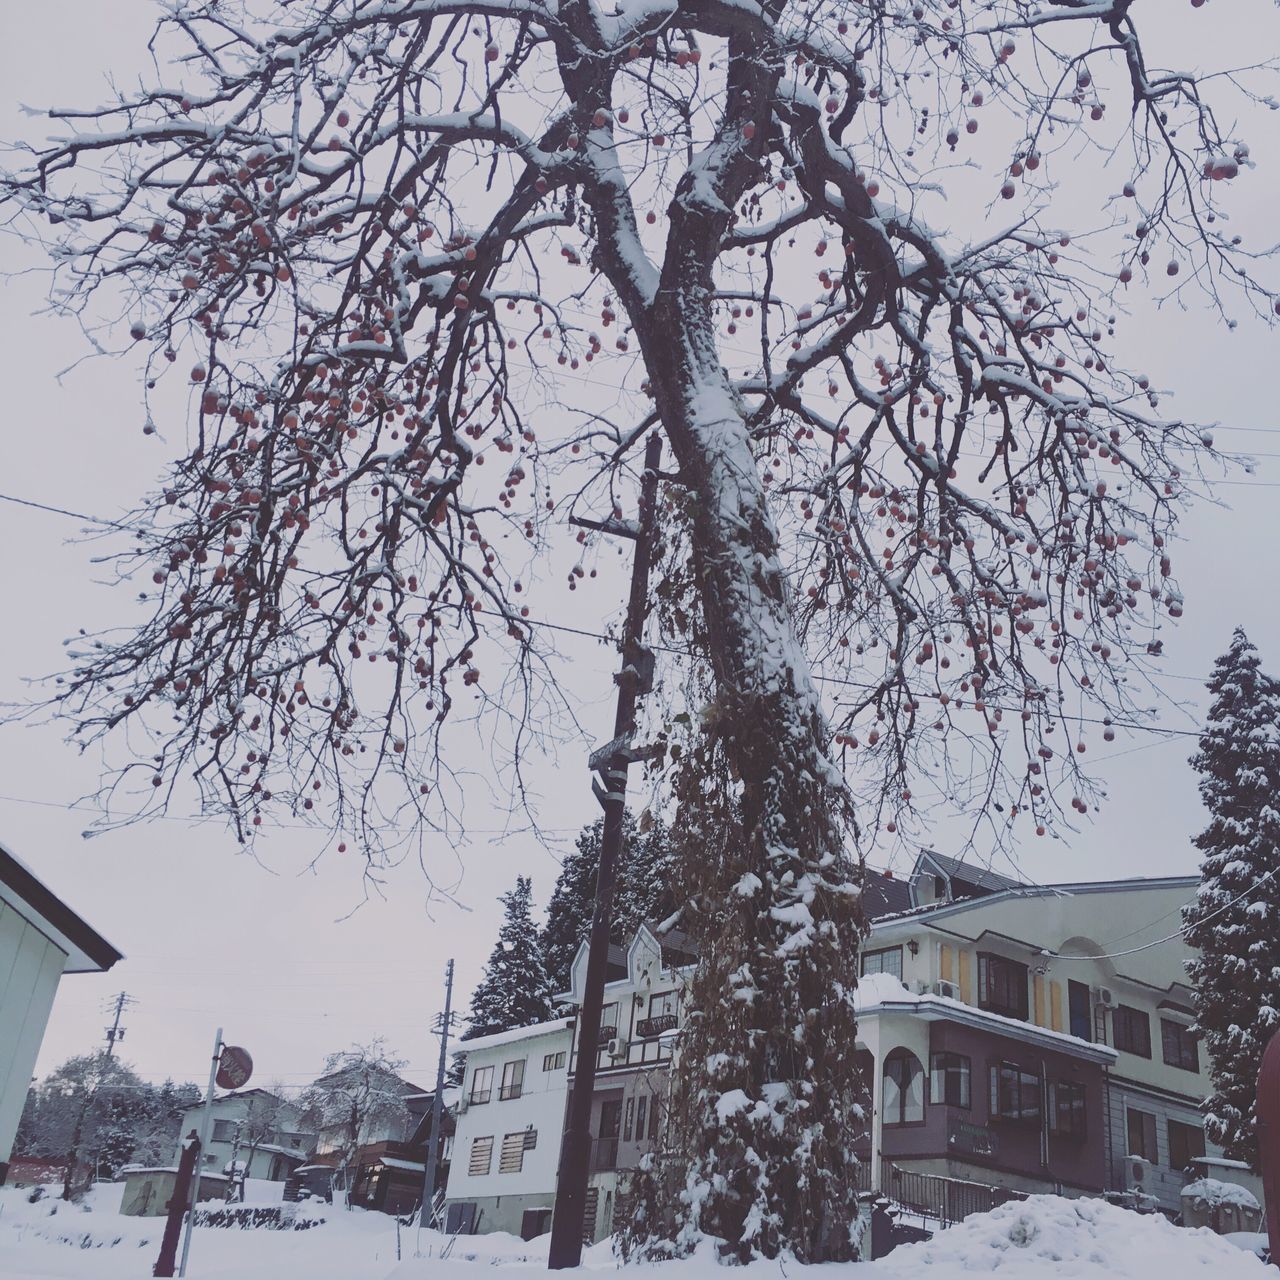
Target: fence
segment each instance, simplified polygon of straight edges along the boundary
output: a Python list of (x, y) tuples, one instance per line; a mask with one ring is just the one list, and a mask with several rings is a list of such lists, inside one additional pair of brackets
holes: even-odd
[(903, 1169), (883, 1160), (880, 1191), (910, 1212), (937, 1219), (943, 1228), (962, 1221), (972, 1214), (988, 1212), (1007, 1202), (1027, 1199), (1027, 1193), (1011, 1189)]

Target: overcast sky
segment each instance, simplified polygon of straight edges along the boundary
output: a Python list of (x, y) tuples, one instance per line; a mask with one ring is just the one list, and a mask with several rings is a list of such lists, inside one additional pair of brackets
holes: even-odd
[[(584, 761), (590, 742), (607, 737), (612, 715), (611, 653), (585, 642), (571, 651), (582, 736), (533, 768), (550, 846), (528, 832), (512, 832), (505, 806), (478, 786), (467, 802), (472, 842), (458, 851), (428, 842), (422, 856), (451, 897), (433, 896), (415, 860), (393, 869), (373, 896), (356, 860), (330, 856), (310, 867), (319, 843), (303, 828), (272, 830), (254, 862), (215, 822), (191, 823), (183, 815), (83, 838), (96, 813), (71, 806), (94, 789), (99, 763), (64, 744), (59, 726), (0, 726), (0, 837), (127, 956), (109, 976), (68, 978), (60, 991), (37, 1071), (101, 1042), (105, 999), (123, 988), (139, 1001), (129, 1013), (123, 1055), (148, 1079), (202, 1077), (215, 1025), (255, 1054), (260, 1079), (300, 1084), (313, 1077), (327, 1051), (383, 1034), (425, 1084), (434, 1070), (435, 1043), (428, 1031), (447, 957), (456, 956), (464, 999), (492, 946), (500, 913), (494, 897), (519, 874), (532, 874), (537, 899), (545, 904), (564, 844), (596, 813)], [(1280, 672), (1280, 628), (1275, 551), (1280, 525), (1280, 426), (1274, 413), (1278, 334), (1254, 323), (1231, 333), (1214, 315), (1165, 310), (1128, 331), (1130, 362), (1177, 396), (1162, 403), (1171, 412), (1219, 424), (1218, 441), (1257, 458), (1255, 475), (1236, 475), (1188, 517), (1176, 567), (1187, 599), (1187, 617), (1165, 643), (1169, 695), (1160, 723), (1186, 732), (1197, 726), (1206, 674), (1237, 623), (1244, 625), (1274, 671)], [(100, 516), (119, 514), (148, 486), (169, 455), (163, 442), (141, 435), (136, 372), (122, 361), (94, 360), (57, 379), (86, 350), (71, 322), (39, 315), (47, 282), (25, 274), (0, 289), (0, 385), (6, 389), (0, 444), (0, 493)], [(1192, 738), (1142, 733), (1119, 738), (1095, 763), (1111, 797), (1091, 825), (1068, 839), (1030, 841), (1014, 853), (1019, 870), (1039, 882), (1189, 872), (1197, 865), (1190, 839), (1202, 820), (1187, 759)], [(30, 696), (23, 679), (56, 669), (65, 637), (119, 616), (120, 603), (91, 561), (101, 545), (77, 540), (77, 521), (0, 501), (1, 700)], [(123, 80), (143, 67), (152, 9), (144, 0), (61, 0), (54, 30), (49, 6), (7, 4), (0, 12), (0, 135), (33, 134), (19, 104), (79, 104), (102, 98), (106, 68)], [(1275, 115), (1262, 109), (1244, 128), (1259, 166), (1240, 180), (1237, 228), (1249, 244), (1273, 238), (1280, 190), (1280, 135)], [(1240, 59), (1189, 6), (1160, 0), (1134, 7), (1139, 19), (1167, 15), (1169, 50), (1207, 65)], [(1271, 0), (1240, 0), (1233, 6), (1255, 49), (1280, 49), (1280, 21)], [(622, 579), (600, 584), (568, 620), (596, 630), (623, 597)], [(0, 237), (0, 266), (15, 271), (39, 261), (15, 242)], [(908, 868), (911, 848), (877, 850), (873, 862)], [(956, 837), (946, 824), (933, 837), (943, 850)], [(469, 747), (481, 767), (486, 744)]]

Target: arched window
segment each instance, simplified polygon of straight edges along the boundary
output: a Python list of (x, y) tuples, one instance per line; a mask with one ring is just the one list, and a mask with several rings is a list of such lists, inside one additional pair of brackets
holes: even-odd
[(885, 1060), (883, 1071), (882, 1105), (883, 1123), (887, 1125), (923, 1122), (924, 1118), (924, 1074), (920, 1060), (907, 1050), (899, 1049), (893, 1051)]

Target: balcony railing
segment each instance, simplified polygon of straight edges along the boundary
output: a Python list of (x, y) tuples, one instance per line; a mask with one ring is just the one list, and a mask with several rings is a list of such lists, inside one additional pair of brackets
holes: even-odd
[(605, 1045), (609, 1040), (617, 1038), (618, 1034), (618, 1029), (616, 1023), (612, 1025), (602, 1025), (599, 1030), (598, 1041), (599, 1045)]
[(654, 1037), (677, 1028), (678, 1020), (675, 1014), (667, 1013), (641, 1020), (636, 1025), (637, 1035), (642, 1038)]

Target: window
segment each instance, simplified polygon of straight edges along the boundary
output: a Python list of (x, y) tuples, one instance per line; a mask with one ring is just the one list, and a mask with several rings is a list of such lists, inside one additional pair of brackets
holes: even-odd
[(644, 1095), (640, 1095), (636, 1101), (635, 1132), (637, 1140), (643, 1140), (645, 1133), (648, 1098)]
[(560, 1052), (545, 1054), (543, 1062), (543, 1071), (549, 1071), (562, 1069), (565, 1065), (566, 1059), (566, 1051), (558, 1051)]
[(883, 1075), (883, 1124), (921, 1123), (924, 1118), (923, 1070), (918, 1059), (908, 1051), (896, 1050), (885, 1061)]
[(930, 1066), (930, 1103), (966, 1108), (971, 1107), (971, 1063), (969, 1058), (949, 1052), (936, 1052), (931, 1055)]
[(492, 1136), (474, 1138), (471, 1145), (468, 1168), (468, 1174), (472, 1177), (484, 1176), (490, 1173), (493, 1142)]
[(1161, 1018), (1161, 1035), (1164, 1062), (1168, 1065), (1195, 1072), (1199, 1072), (1199, 1063), (1197, 1038), (1189, 1026), (1169, 1019)]
[(990, 1012), (1024, 1021), (1028, 1019), (1028, 970), (1027, 966), (990, 953), (978, 953), (978, 971), (979, 983), (978, 1002), (980, 1007)]
[(499, 1091), (499, 1100), (505, 1100), (520, 1098), (522, 1091), (525, 1066), (525, 1059), (506, 1062), (503, 1066), (501, 1083)]
[(652, 1097), (649, 1112), (649, 1124), (648, 1133), (650, 1140), (657, 1140), (659, 1134), (660, 1112), (657, 1095)]
[(1127, 1111), (1127, 1155), (1142, 1157), (1153, 1163), (1158, 1161), (1155, 1115), (1130, 1107)]
[(1071, 1035), (1083, 1040), (1092, 1041), (1093, 1037), (1092, 1024), (1092, 1002), (1088, 985), (1074, 980), (1068, 980), (1069, 1027)]
[(233, 1142), (237, 1126), (235, 1122), (227, 1119), (216, 1119), (213, 1124), (212, 1140), (220, 1142)]
[(524, 1133), (524, 1151), (536, 1150), (537, 1145), (537, 1140), (538, 1134), (536, 1128), (528, 1127)]
[(522, 1171), (523, 1161), (523, 1156), (525, 1149), (526, 1136), (524, 1131), (504, 1135), (500, 1151), (498, 1174), (518, 1173)]
[(488, 1103), (491, 1097), (494, 1070), (492, 1066), (476, 1068), (473, 1075), (469, 1102), (472, 1106)]
[(632, 1141), (634, 1118), (634, 1099), (628, 1098), (625, 1103), (625, 1107), (623, 1125), (623, 1131), (622, 1135), (624, 1141)]
[(607, 1040), (617, 1037), (618, 1033), (618, 1004), (614, 1002), (602, 1006), (599, 1035), (602, 1048)]
[(1169, 1164), (1173, 1169), (1181, 1171), (1186, 1169), (1196, 1160), (1205, 1155), (1205, 1140), (1203, 1128), (1199, 1125), (1188, 1124), (1169, 1119), (1168, 1129)]
[(1150, 1023), (1148, 1013), (1122, 1004), (1116, 1007), (1113, 1016), (1113, 1036), (1115, 1048), (1146, 1058), (1151, 1058)]
[(1086, 1095), (1084, 1086), (1078, 1082), (1058, 1081), (1049, 1084), (1049, 1123), (1051, 1132), (1061, 1136), (1081, 1139), (1085, 1137)]
[(863, 976), (881, 973), (887, 973), (901, 981), (902, 977), (902, 947), (894, 947), (875, 951), (863, 952), (861, 959), (861, 972)]
[(1041, 1113), (1041, 1083), (1039, 1077), (1015, 1064), (1000, 1062), (990, 1067), (990, 1118), (1024, 1124), (1039, 1124)]
[(649, 1005), (649, 1017), (654, 1018), (669, 1015), (675, 1016), (678, 1011), (678, 996), (676, 990), (662, 993), (656, 993), (650, 996)]

